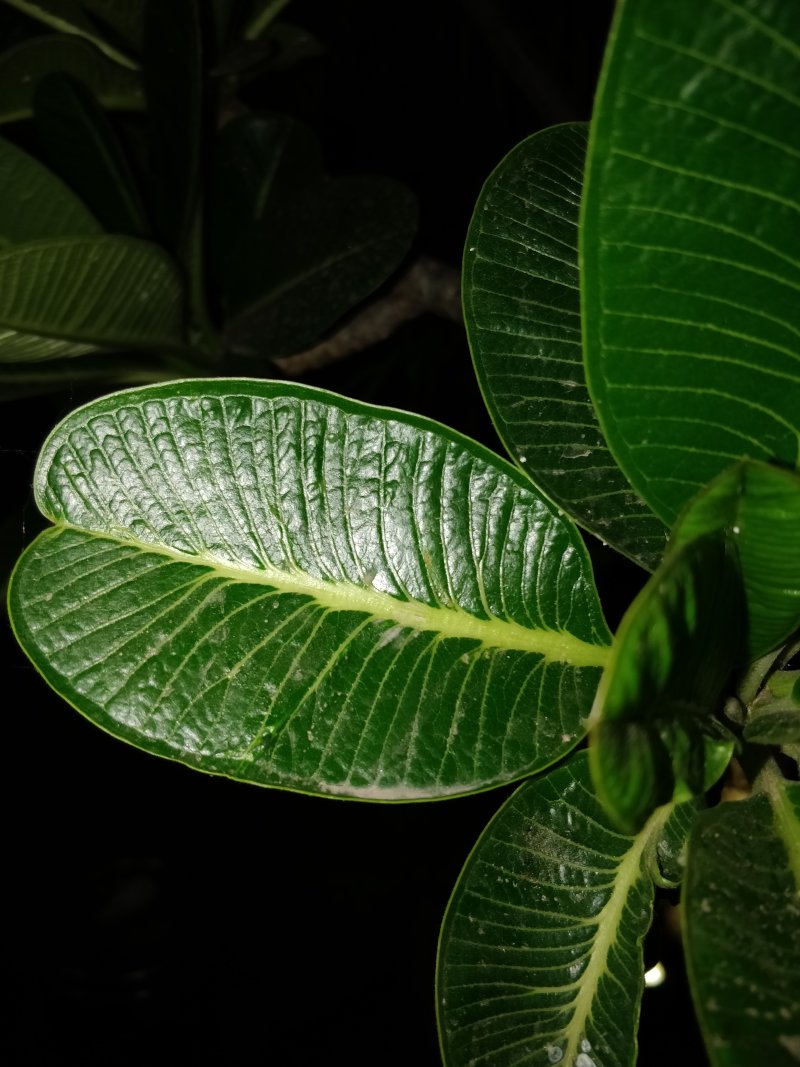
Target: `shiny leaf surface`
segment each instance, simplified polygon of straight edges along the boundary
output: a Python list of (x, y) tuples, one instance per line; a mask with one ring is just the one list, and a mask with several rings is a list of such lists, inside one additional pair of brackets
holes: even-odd
[(710, 0), (701, 19), (693, 4), (666, 4), (659, 0), (625, 0), (618, 8), (593, 119), (581, 230), (584, 341), (588, 384), (611, 450), (642, 496), (670, 527), (684, 504), (719, 472), (743, 456), (797, 466), (800, 423), (800, 266), (796, 237), (800, 201), (796, 179), (800, 148), (800, 5), (776, 0)]
[(463, 277), (464, 316), (478, 379), (495, 425), (510, 455), (542, 490), (582, 525), (652, 571), (664, 552), (667, 530), (635, 493), (608, 450), (586, 387), (581, 341), (577, 233), (586, 142), (586, 125), (577, 123), (551, 128), (530, 137), (510, 152), (489, 178), (477, 203), (467, 238)]
[(30, 546), (15, 572), (9, 601), (19, 641), (53, 688), (99, 725), (136, 745), (202, 769), (261, 784), (373, 800), (425, 799), (490, 787), (547, 765), (574, 747), (609, 647), (580, 535), (512, 467), (474, 443), (425, 420), (356, 404), (319, 391), (263, 381), (187, 381), (113, 395), (76, 411), (56, 429), (43, 450), (34, 482), (38, 505), (55, 524)]
[(794, 1067), (800, 1059), (800, 808), (800, 785), (783, 781), (773, 770), (768, 788), (743, 801), (723, 804), (699, 816), (690, 838), (686, 871), (683, 934), (692, 991), (712, 1067), (751, 1067), (755, 1064), (768, 1064), (772, 1067)]
[(726, 681), (740, 656), (744, 623), (740, 572), (735, 553), (728, 539), (709, 535), (670, 552), (627, 611), (617, 633), (611, 659), (600, 684), (591, 716), (590, 755), (593, 778), (599, 798), (620, 827), (631, 833), (639, 829), (657, 806), (704, 790), (723, 772), (733, 746), (716, 728), (712, 716), (721, 706)]
[(145, 242), (122, 237), (105, 236), (41, 241), (0, 252), (0, 362), (18, 362), (79, 355), (97, 348), (169, 349), (181, 345), (181, 289), (174, 268), (159, 249)]
[(670, 837), (670, 850), (683, 843), (695, 811), (692, 804), (660, 809), (635, 838), (618, 833), (593, 794), (585, 753), (581, 753), (557, 770), (518, 789), (486, 829), (462, 871), (443, 924), (439, 953), (437, 1000), (443, 1056), (446, 1067), (504, 1067), (558, 1064), (568, 1067), (632, 1067), (636, 1057), (636, 1033), (644, 972), (641, 943), (652, 917), (654, 858), (664, 837)]

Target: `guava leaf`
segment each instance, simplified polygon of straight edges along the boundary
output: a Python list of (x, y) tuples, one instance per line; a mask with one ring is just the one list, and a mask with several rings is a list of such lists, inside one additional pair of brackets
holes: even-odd
[(110, 236), (66, 238), (35, 242), (0, 252), (0, 363), (40, 360), (79, 355), (100, 348), (156, 349), (180, 347), (182, 340), (182, 297), (180, 283), (171, 263), (157, 246), (131, 238)]
[(78, 79), (92, 91), (104, 107), (114, 110), (138, 111), (144, 109), (144, 97), (140, 75), (111, 61), (89, 42), (73, 36), (49, 35), (24, 41), (0, 55), (0, 124), (27, 118), (32, 114), (34, 91), (39, 80), (46, 75), (57, 71), (67, 73)]
[(216, 187), (212, 205), (213, 266), (222, 289), (228, 347), (243, 355), (285, 355), (309, 344), (386, 280), (408, 251), (416, 226), (416, 205), (407, 188), (387, 178), (364, 176), (333, 178), (323, 173), (319, 145), (312, 131), (297, 121), (277, 116), (246, 116), (230, 122), (219, 135)]
[(673, 799), (684, 799), (709, 787), (723, 771), (732, 751), (732, 741), (718, 729), (712, 714), (722, 706), (725, 684), (741, 655), (744, 625), (744, 609), (738, 560), (729, 539), (709, 534), (670, 552), (625, 614), (616, 636), (611, 658), (599, 686), (590, 718), (590, 761), (597, 795), (619, 827), (631, 833), (640, 829), (655, 808)]
[(684, 892), (684, 944), (693, 997), (712, 1067), (749, 1067), (761, 1063), (776, 1067), (794, 1067), (800, 1059), (800, 796), (800, 784), (781, 781), (776, 774), (768, 789), (744, 801), (723, 804), (700, 815), (690, 836)]
[(34, 116), (38, 135), (50, 165), (91, 208), (106, 230), (112, 233), (147, 237), (149, 228), (139, 194), (124, 153), (106, 113), (85, 85), (71, 75), (55, 72), (41, 79), (36, 88), (34, 103)]
[(10, 595), (12, 622), (24, 648), (52, 687), (101, 727), (151, 752), (233, 778), (314, 793), (377, 800), (418, 800), (488, 788), (546, 766), (570, 750), (583, 734), (583, 717), (608, 655), (608, 637), (579, 533), (510, 466), (473, 442), (424, 419), (361, 405), (312, 389), (254, 380), (192, 380), (111, 395), (74, 412), (50, 435), (36, 468), (35, 491), (39, 507), (55, 524), (28, 547), (13, 576)]
[(800, 426), (800, 264), (796, 239), (800, 202), (796, 177), (800, 153), (800, 5), (769, 0), (712, 0), (701, 9), (654, 0), (626, 0), (618, 5), (596, 104), (589, 147), (581, 233), (583, 322), (587, 379), (609, 447), (640, 494), (670, 527), (687, 501), (725, 467), (745, 457), (796, 467)]
[(98, 234), (102, 232), (100, 225), (78, 197), (54, 174), (31, 156), (7, 140), (0, 138), (0, 248), (45, 238)]
[(565, 509), (577, 522), (652, 571), (658, 563), (666, 546), (667, 530), (636, 494), (608, 450), (586, 387), (581, 339), (578, 264), (578, 221), (587, 133), (583, 122), (549, 128), (528, 138), (510, 152), (488, 179), (475, 207), (466, 242), (462, 285), (465, 322), (477, 376), (488, 408), (500, 436), (513, 459), (550, 498)]
[(453, 893), (442, 928), (437, 973), (437, 1009), (445, 1067), (509, 1067), (560, 1064), (564, 1067), (631, 1067), (636, 1060), (636, 1035), (644, 971), (641, 943), (652, 919), (654, 857), (666, 832), (683, 843), (694, 815), (694, 805), (668, 806), (656, 812), (636, 837), (619, 834), (593, 794), (585, 753), (580, 753), (559, 769), (519, 787), (487, 827), (468, 860)]

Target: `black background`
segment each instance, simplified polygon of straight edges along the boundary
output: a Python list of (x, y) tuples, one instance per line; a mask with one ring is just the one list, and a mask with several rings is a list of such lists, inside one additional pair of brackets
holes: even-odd
[[(510, 790), (435, 804), (381, 807), (269, 791), (208, 777), (133, 750), (100, 732), (52, 694), (18, 650), (6, 626), (3, 632), (4, 896), (0, 958), (4, 979), (0, 1061), (15, 1067), (76, 1063), (85, 1067), (141, 1067), (151, 1063), (303, 1066), (339, 1062), (353, 1067), (438, 1064), (432, 987), (438, 926), (453, 883), (478, 834)], [(611, 3), (415, 0), (390, 5), (369, 0), (296, 0), (285, 15), (321, 37), (328, 54), (263, 82), (249, 103), (305, 118), (319, 132), (332, 171), (384, 173), (408, 182), (421, 201), (420, 233), (415, 250), (458, 266), (467, 223), (482, 183), (507, 150), (526, 135), (553, 122), (587, 118), (610, 15)], [(379, 346), (307, 380), (359, 398), (429, 414), (501, 450), (476, 390), (463, 333), (458, 326), (425, 316)], [(4, 515), (2, 545), (4, 571), (40, 526), (29, 493), (35, 454), (52, 424), (92, 393), (72, 387), (58, 396), (16, 402), (0, 409)], [(647, 949), (648, 961), (666, 960), (669, 981), (645, 995), (640, 1063), (703, 1063), (680, 972), (680, 951), (659, 920)], [(592, 544), (598, 580), (613, 626), (642, 576), (609, 550)], [(4, 16), (7, 35), (20, 23)]]

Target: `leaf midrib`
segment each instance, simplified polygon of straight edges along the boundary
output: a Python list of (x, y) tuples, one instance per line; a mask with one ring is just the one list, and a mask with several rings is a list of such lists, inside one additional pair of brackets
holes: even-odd
[(564, 1063), (573, 1063), (581, 1050), (580, 1043), (586, 1036), (586, 1025), (591, 1016), (599, 985), (604, 976), (608, 973), (607, 963), (609, 954), (617, 938), (630, 892), (638, 881), (646, 876), (641, 864), (643, 854), (652, 840), (660, 835), (667, 820), (673, 809), (673, 805), (665, 805), (654, 813), (637, 836), (618, 866), (611, 895), (597, 916), (597, 931), (593, 941), (588, 965), (580, 978), (580, 989), (574, 1004), (574, 1011), (566, 1032), (567, 1044), (564, 1050)]
[(84, 535), (166, 556), (174, 561), (211, 569), (220, 577), (242, 583), (270, 586), (284, 592), (309, 596), (327, 610), (358, 612), (391, 622), (400, 627), (437, 633), (444, 637), (477, 640), (483, 647), (539, 654), (547, 661), (563, 663), (580, 668), (605, 668), (612, 646), (590, 643), (564, 631), (525, 627), (514, 621), (493, 617), (486, 619), (475, 616), (463, 609), (403, 600), (377, 588), (365, 578), (364, 585), (346, 581), (329, 581), (297, 569), (283, 570), (268, 565), (256, 571), (240, 567), (210, 555), (188, 554), (164, 545), (115, 536), (107, 531), (90, 530), (50, 516), (57, 530), (72, 530)]

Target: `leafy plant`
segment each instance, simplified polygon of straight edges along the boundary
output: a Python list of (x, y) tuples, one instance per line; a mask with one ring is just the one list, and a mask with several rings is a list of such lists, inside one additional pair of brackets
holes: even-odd
[[(380, 286), (404, 259), (414, 234), (416, 210), (412, 194), (395, 180), (373, 176), (333, 177), (325, 172), (316, 135), (297, 119), (250, 110), (243, 99), (254, 82), (319, 52), (322, 46), (298, 27), (275, 21), (285, 3), (223, 1), (209, 6), (186, 0), (116, 4), (99, 0), (5, 1), (59, 33), (28, 38), (0, 57), (0, 121), (14, 133), (20, 120), (32, 120), (33, 131), (22, 139), (31, 152), (0, 138), (2, 328), (5, 336), (0, 373), (7, 397), (55, 389), (73, 381), (130, 384), (210, 373), (262, 373), (271, 360), (309, 345)], [(52, 279), (58, 280), (59, 300), (49, 300)]]
[[(800, 1057), (800, 833), (798, 635), (800, 622), (797, 263), (792, 244), (798, 135), (800, 14), (794, 5), (718, 0), (701, 18), (689, 3), (625, 0), (617, 11), (590, 131), (572, 124), (543, 131), (514, 150), (490, 178), (476, 208), (465, 255), (464, 305), (477, 374), (513, 465), (438, 423), (299, 386), (245, 379), (179, 381), (113, 394), (69, 414), (45, 442), (34, 477), (37, 502), (52, 524), (25, 552), (11, 580), (9, 613), (20, 642), (49, 685), (99, 726), (147, 750), (231, 778), (315, 794), (375, 801), (419, 801), (453, 796), (523, 780), (478, 840), (455, 889), (442, 929), (436, 985), (442, 1052), (448, 1066), (534, 1064), (607, 1067), (633, 1063), (643, 978), (642, 948), (657, 888), (683, 885), (682, 926), (690, 981), (710, 1060), (717, 1067), (795, 1063)], [(585, 548), (573, 520), (653, 572), (611, 640), (601, 612)], [(747, 779), (746, 799), (715, 804), (728, 766)], [(228, 297), (252, 306), (233, 275)]]

